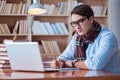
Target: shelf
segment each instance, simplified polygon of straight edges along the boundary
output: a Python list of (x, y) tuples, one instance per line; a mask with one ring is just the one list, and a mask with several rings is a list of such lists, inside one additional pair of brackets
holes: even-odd
[(25, 14), (0, 14), (1, 17), (8, 17), (6, 16), (11, 17), (27, 17), (29, 15)]

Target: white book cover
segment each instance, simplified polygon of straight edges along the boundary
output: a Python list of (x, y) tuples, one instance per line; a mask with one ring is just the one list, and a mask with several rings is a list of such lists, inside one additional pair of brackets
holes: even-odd
[(48, 4), (44, 4), (43, 7), (45, 8), (46, 12), (47, 15), (49, 12), (49, 5)]
[(55, 22), (57, 30), (58, 29), (60, 33), (60, 34), (64, 34), (64, 32), (62, 28), (61, 27), (60, 22)]
[(53, 10), (55, 7), (55, 5), (53, 4), (50, 5), (49, 13), (47, 14), (52, 14)]
[(54, 22), (53, 24), (52, 22), (51, 26), (55, 34), (60, 34), (60, 33), (57, 28)]
[(49, 22), (44, 22), (45, 26), (49, 33), (50, 34), (54, 34), (54, 32)]
[(63, 10), (64, 5), (63, 7), (63, 2), (61, 2), (58, 13), (56, 14), (61, 14)]
[(44, 24), (44, 22), (40, 22), (40, 30), (44, 31), (43, 32), (42, 34), (49, 34), (49, 33), (46, 28)]
[(63, 30), (64, 34), (68, 34), (68, 30), (65, 25), (65, 23), (61, 22), (60, 23), (61, 27)]
[(73, 5), (73, 8), (78, 5), (78, 4), (77, 0), (72, 0), (73, 2), (72, 1)]
[(40, 30), (40, 22), (38, 21), (34, 21), (32, 28), (33, 34), (42, 34), (43, 32), (43, 30)]

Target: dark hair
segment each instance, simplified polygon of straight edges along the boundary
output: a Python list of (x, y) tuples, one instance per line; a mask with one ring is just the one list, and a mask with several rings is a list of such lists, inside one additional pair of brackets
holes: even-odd
[(92, 16), (94, 16), (94, 13), (92, 9), (89, 5), (83, 4), (81, 5), (77, 5), (79, 6), (74, 7), (71, 13), (71, 15), (74, 14), (76, 14), (87, 17), (88, 19)]

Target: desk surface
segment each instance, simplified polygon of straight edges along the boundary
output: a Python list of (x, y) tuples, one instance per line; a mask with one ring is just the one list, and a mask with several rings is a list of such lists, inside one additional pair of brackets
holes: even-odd
[[(15, 79), (19, 80), (17, 79), (21, 80), (19, 79), (34, 80), (38, 79), (41, 80), (67, 80), (65, 79), (70, 80), (120, 80), (120, 74), (115, 74), (107, 72), (102, 71), (98, 71), (82, 70), (73, 70), (75, 71), (71, 70), (67, 71), (51, 72), (27, 72), (23, 71), (25, 72), (19, 71), (15, 71), (7, 70), (7, 71), (0, 68), (1, 72), (0, 70), (0, 79), (4, 80), (8, 79), (13, 80), (13, 79), (17, 80)], [(8, 54), (3, 53), (4, 49), (3, 51), (3, 48), (0, 56), (0, 58), (2, 58)], [(47, 59), (43, 59), (43, 61), (49, 61), (48, 57)], [(45, 66), (50, 66), (48, 65), (47, 65)]]
[(108, 80), (119, 80), (120, 78), (120, 74), (115, 74), (107, 72), (102, 71), (98, 71), (82, 70), (78, 70), (72, 71), (74, 70), (70, 70), (68, 71), (51, 72), (28, 72), (14, 71), (4, 72), (0, 72), (0, 79), (12, 79), (10, 80), (16, 79), (20, 79), (18, 80), (23, 79), (27, 79), (31, 80), (29, 79), (36, 80), (34, 79), (45, 80), (67, 80), (65, 79), (70, 80), (81, 80), (79, 79), (84, 80), (103, 80), (101, 79)]

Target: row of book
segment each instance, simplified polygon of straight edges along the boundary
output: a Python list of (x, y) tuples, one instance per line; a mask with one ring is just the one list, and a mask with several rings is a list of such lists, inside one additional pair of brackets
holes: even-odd
[(55, 5), (56, 4), (46, 4), (48, 3), (44, 4), (43, 5), (43, 6), (47, 11), (46, 15), (47, 13), (48, 15), (51, 14), (59, 14), (57, 15), (62, 14), (69, 14), (70, 8), (70, 3), (68, 2), (59, 2)]
[(28, 34), (28, 25), (27, 20), (18, 20), (20, 21), (16, 21), (15, 28), (14, 26), (13, 32), (11, 32), (7, 24), (3, 23), (5, 24), (0, 24), (0, 34), (13, 34), (11, 33), (16, 34)]
[[(107, 15), (108, 7), (109, 6), (101, 5), (91, 5), (91, 7), (93, 10), (95, 16), (99, 16), (104, 15), (102, 16)], [(84, 4), (84, 3), (76, 1), (78, 0), (73, 0), (73, 7), (77, 6), (78, 5)]]
[(107, 15), (108, 6), (107, 8), (107, 6), (101, 6), (95, 5), (97, 6), (91, 6), (92, 10), (93, 9), (95, 17), (96, 16), (103, 15)]
[(47, 40), (43, 40), (41, 41), (42, 45), (40, 45), (40, 47), (41, 53), (46, 54), (60, 54), (61, 53), (58, 45), (57, 41), (51, 40), (53, 41)]
[[(27, 12), (27, 4), (22, 2), (22, 1), (19, 3), (7, 3), (7, 1), (5, 0), (0, 0), (0, 14), (26, 14)], [(67, 2), (68, 1), (64, 2), (59, 2), (56, 4), (49, 4), (47, 3), (43, 4), (43, 7), (48, 11), (45, 13), (49, 15), (50, 14), (59, 14), (57, 15), (62, 14), (69, 14), (70, 9), (70, 5), (69, 1)]]
[[(33, 23), (32, 30), (33, 34), (35, 34), (39, 35), (37, 34), (42, 35), (48, 35), (51, 34), (49, 35), (62, 34), (68, 34), (69, 32), (65, 24), (66, 23), (61, 22), (57, 22), (53, 23), (46, 22), (34, 21)], [(10, 32), (10, 30), (7, 24), (0, 24), (0, 34), (28, 34), (28, 24), (27, 20), (19, 20), (18, 22), (17, 20), (14, 28), (12, 32)]]
[(65, 24), (66, 23), (61, 22), (57, 22), (53, 23), (46, 22), (34, 21), (32, 28), (33, 34), (43, 34), (41, 35), (48, 34), (52, 35), (57, 34), (68, 34), (68, 30)]
[(8, 1), (4, 0), (0, 0), (0, 14), (26, 14), (27, 12), (27, 8), (26, 3), (23, 3), (22, 1), (19, 3), (5, 3)]
[(14, 33), (19, 34), (28, 34), (28, 21), (26, 20), (20, 20), (16, 21), (16, 22), (15, 26), (13, 30), (13, 34), (16, 34)]

